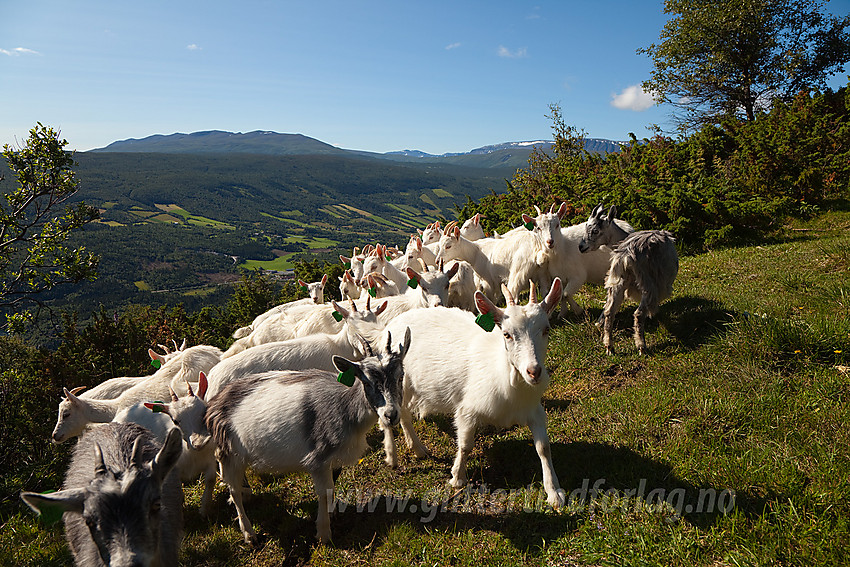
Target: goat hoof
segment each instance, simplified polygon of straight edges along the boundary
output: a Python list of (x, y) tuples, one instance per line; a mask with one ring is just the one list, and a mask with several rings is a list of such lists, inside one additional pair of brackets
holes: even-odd
[(395, 458), (392, 458), (388, 457), (384, 459), (387, 466), (393, 469), (397, 468), (398, 464)]
[(554, 509), (558, 509), (565, 505), (566, 501), (566, 492), (562, 489), (558, 489), (553, 493), (549, 495), (547, 499), (547, 503)]

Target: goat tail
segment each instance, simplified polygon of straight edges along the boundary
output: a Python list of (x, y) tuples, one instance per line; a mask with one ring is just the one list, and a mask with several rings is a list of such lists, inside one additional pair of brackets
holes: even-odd
[(247, 326), (238, 328), (232, 335), (233, 338), (238, 339), (243, 338), (249, 335), (253, 330), (252, 325)]

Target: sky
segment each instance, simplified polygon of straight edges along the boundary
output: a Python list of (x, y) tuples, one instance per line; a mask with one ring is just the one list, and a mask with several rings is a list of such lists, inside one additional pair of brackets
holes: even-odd
[[(59, 129), (69, 148), (82, 151), (105, 146), (114, 141), (165, 134), (215, 130), (246, 132), (258, 130), (303, 134), (342, 148), (381, 152), (415, 148), (433, 154), (464, 151), (501, 142), (552, 139), (551, 104), (559, 105), (565, 122), (592, 137), (625, 140), (631, 132), (640, 138), (650, 136), (650, 124), (670, 129), (670, 109), (656, 105), (639, 86), (651, 73), (651, 59), (635, 51), (656, 42), (667, 19), (661, 0), (514, 0), (413, 2), (404, 0), (221, 1), (217, 0), (115, 1), (0, 0), (0, 144), (20, 145), (37, 122)], [(850, 12), (850, 0), (832, 0), (826, 8), (837, 15)], [(847, 84), (846, 72), (829, 82), (834, 89)]]

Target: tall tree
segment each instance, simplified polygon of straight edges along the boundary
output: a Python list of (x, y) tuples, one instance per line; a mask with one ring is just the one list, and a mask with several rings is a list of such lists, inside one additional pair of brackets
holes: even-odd
[(77, 183), (72, 168), (75, 164), (71, 153), (63, 149), (69, 142), (60, 139), (58, 132), (39, 123), (31, 130), (28, 138), (22, 147), (15, 149), (6, 143), (3, 153), (11, 172), (17, 181), (17, 187), (2, 190), (3, 200), (0, 200), (0, 312), (6, 313), (8, 323), (20, 323), (32, 317), (29, 308), (43, 305), (39, 295), (59, 284), (72, 283), (95, 278), (98, 258), (83, 247), (71, 247), (67, 241), (71, 232), (98, 218), (98, 210), (83, 203), (65, 204), (77, 192)]
[(654, 66), (650, 79), (643, 82), (643, 89), (654, 94), (656, 100), (673, 104), (679, 110), (674, 117), (686, 128), (714, 122), (725, 116), (743, 117), (750, 122), (775, 97), (789, 98), (802, 90), (823, 88), (828, 78), (841, 70), (850, 58), (850, 36), (845, 30), (850, 24), (850, 15), (840, 18), (824, 13), (825, 2), (820, 0), (666, 0), (664, 12), (673, 16), (663, 28), (659, 43), (637, 51), (652, 58)]

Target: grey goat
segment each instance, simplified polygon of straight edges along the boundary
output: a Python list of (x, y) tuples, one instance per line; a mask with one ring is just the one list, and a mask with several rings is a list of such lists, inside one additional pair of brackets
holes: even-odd
[(339, 383), (334, 373), (314, 369), (303, 371), (273, 371), (245, 376), (230, 383), (208, 402), (206, 425), (216, 444), (222, 479), (229, 487), (232, 500), (237, 510), (240, 528), (247, 543), (256, 545), (257, 537), (243, 505), (242, 490), (245, 471), (249, 465), (259, 472), (286, 473), (304, 471), (311, 474), (318, 499), (317, 538), (323, 542), (331, 541), (329, 502), (333, 502), (333, 469), (356, 463), (367, 447), (366, 434), (379, 420), (386, 429), (398, 425), (401, 413), (403, 367), (402, 362), (410, 344), (410, 331), (396, 352), (391, 350), (391, 337), (387, 339), (386, 355), (382, 357), (369, 356), (358, 363), (333, 355), (333, 361), (338, 370), (355, 381), (351, 388)]
[(175, 428), (170, 431), (161, 447), (148, 430), (133, 423), (110, 423), (96, 428), (82, 436), (75, 448), (62, 490), (48, 494), (23, 492), (20, 497), (39, 514), (63, 514), (66, 535), (76, 566), (142, 567), (163, 567), (177, 565), (182, 533), (182, 515), (183, 493), (175, 465), (182, 452), (180, 431)]
[[(603, 312), (597, 324), (602, 327), (604, 345), (608, 354), (612, 354), (611, 337), (615, 317), (625, 297), (640, 303), (634, 314), (634, 342), (639, 352), (644, 355), (647, 350), (644, 333), (645, 318), (652, 317), (657, 313), (660, 303), (672, 295), (672, 287), (678, 272), (679, 263), (673, 235), (669, 231), (659, 230), (638, 231), (624, 236), (621, 229), (602, 215), (596, 214), (588, 221), (585, 238), (580, 243), (581, 252), (588, 252), (608, 243), (609, 239), (623, 237), (612, 253), (610, 266), (605, 283), (607, 297)], [(601, 211), (601, 204), (594, 212)]]

